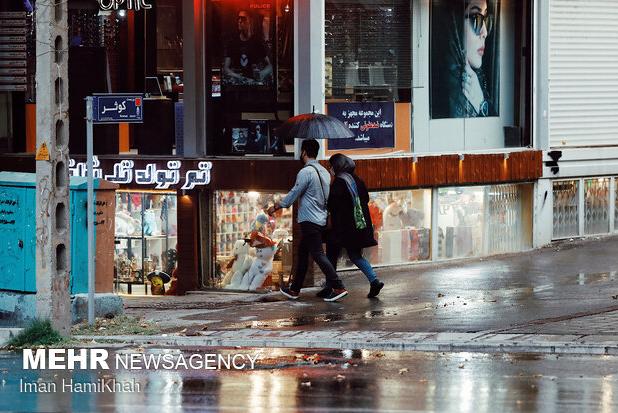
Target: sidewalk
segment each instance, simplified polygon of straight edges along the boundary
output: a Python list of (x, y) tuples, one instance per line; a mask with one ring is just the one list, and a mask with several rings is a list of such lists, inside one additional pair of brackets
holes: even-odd
[[(561, 352), (577, 347), (593, 354), (609, 354), (615, 350), (618, 341), (618, 237), (568, 242), (521, 254), (453, 262), (378, 269), (378, 275), (387, 284), (378, 299), (366, 299), (368, 284), (364, 276), (357, 271), (344, 274), (344, 281), (351, 294), (339, 303), (326, 303), (314, 296), (317, 289), (303, 290), (300, 301), (290, 302), (278, 294), (236, 294), (209, 292), (181, 297), (161, 297), (130, 298), (125, 301), (127, 315), (144, 317), (160, 326), (169, 340), (206, 345), (276, 345), (321, 346), (376, 345), (406, 349), (429, 349), (420, 345), (415, 336), (397, 341), (396, 337), (414, 333), (441, 339), (431, 339), (435, 348), (481, 348), (488, 345), (516, 350), (523, 340), (541, 352)], [(176, 336), (186, 329), (208, 333), (198, 337)], [(376, 337), (374, 344), (365, 340), (355, 341), (350, 338), (365, 333)], [(334, 342), (320, 339), (323, 334), (327, 337), (339, 337)], [(445, 336), (438, 333), (458, 333)]]
[(135, 336), (99, 336), (92, 342), (93, 336), (76, 336), (75, 338), (89, 341), (88, 346), (100, 346), (99, 343), (143, 346), (185, 348), (215, 347), (276, 348), (333, 349), (400, 351), (498, 353), (525, 353), (570, 355), (618, 355), (618, 336), (596, 336), (521, 334), (494, 334), (489, 332), (473, 333), (386, 332), (332, 331), (301, 331), (230, 330), (226, 331), (208, 331), (194, 332), (191, 336), (177, 335)]

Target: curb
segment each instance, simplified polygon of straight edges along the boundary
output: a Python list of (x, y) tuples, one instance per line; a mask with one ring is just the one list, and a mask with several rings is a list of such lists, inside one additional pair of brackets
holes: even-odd
[(252, 330), (228, 331), (223, 330), (200, 332), (196, 336), (164, 335), (140, 336), (134, 335), (112, 336), (73, 336), (77, 339), (89, 341), (88, 346), (101, 344), (101, 341), (113, 343), (173, 347), (239, 347), (341, 349), (359, 349), (393, 351), (449, 352), (506, 353), (566, 354), (575, 355), (618, 355), (618, 336), (545, 335), (533, 334), (497, 334), (486, 332), (473, 333), (399, 332), (333, 331), (286, 331)]

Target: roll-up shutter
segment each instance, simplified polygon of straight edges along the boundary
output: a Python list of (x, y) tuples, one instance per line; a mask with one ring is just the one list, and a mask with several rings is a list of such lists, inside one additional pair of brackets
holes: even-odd
[(555, 147), (596, 146), (618, 145), (618, 0), (550, 0), (549, 101), (550, 146)]

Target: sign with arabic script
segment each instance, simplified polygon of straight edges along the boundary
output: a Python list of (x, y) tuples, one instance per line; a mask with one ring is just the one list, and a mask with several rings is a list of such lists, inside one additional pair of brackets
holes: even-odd
[(143, 96), (139, 94), (117, 94), (109, 95), (93, 95), (93, 123), (143, 123)]
[[(125, 159), (114, 163), (110, 171), (104, 171), (96, 154), (93, 158), (93, 177), (103, 179), (121, 185), (129, 185), (134, 184), (148, 186), (157, 189), (182, 189), (189, 190), (199, 186), (207, 186), (211, 180), (212, 163), (207, 161), (199, 161), (194, 169), (184, 169), (181, 160), (169, 160), (164, 168), (154, 163), (148, 163), (142, 168), (136, 167), (134, 161)], [(69, 166), (70, 176), (86, 177), (87, 166), (86, 162), (77, 162), (73, 159), (69, 159)]]
[(395, 141), (395, 131), (394, 126), (395, 122), (394, 107), (394, 102), (352, 102), (348, 103), (332, 103), (328, 104), (328, 114), (344, 122), (357, 136), (353, 139), (328, 140), (328, 150), (379, 148), (393, 148)]

